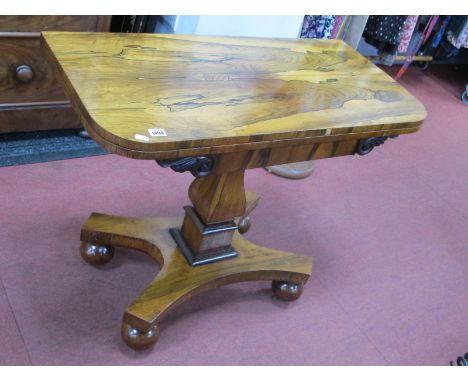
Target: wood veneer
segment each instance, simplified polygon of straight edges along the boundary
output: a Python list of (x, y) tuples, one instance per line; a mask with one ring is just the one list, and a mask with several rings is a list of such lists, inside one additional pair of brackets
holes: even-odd
[[(135, 350), (147, 349), (156, 342), (160, 334), (159, 323), (176, 306), (194, 295), (227, 283), (252, 280), (272, 280), (273, 293), (279, 299), (292, 301), (300, 297), (312, 267), (312, 258), (257, 246), (240, 236), (250, 228), (250, 214), (258, 201), (258, 195), (244, 192), (245, 169), (346, 155), (366, 154), (392, 137), (417, 131), (426, 115), (424, 107), (393, 79), (345, 44), (337, 40), (296, 40), (167, 35), (68, 33), (44, 32), (42, 36), (43, 45), (63, 84), (71, 103), (92, 138), (114, 153), (137, 159), (157, 159), (159, 165), (181, 172), (189, 170), (196, 178), (188, 190), (193, 207), (186, 207), (185, 219), (129, 218), (92, 214), (83, 227), (81, 253), (84, 259), (93, 264), (104, 264), (112, 258), (114, 245), (142, 250), (162, 265), (161, 271), (124, 314), (121, 333), (124, 341)], [(152, 138), (149, 129), (164, 129), (164, 134)]]
[(110, 28), (111, 16), (83, 15), (2, 15), (0, 18), (0, 32), (9, 32), (7, 33), (23, 32), (36, 33), (38, 38), (40, 31), (50, 30), (78, 32), (89, 31), (108, 31)]
[[(60, 84), (51, 71), (40, 45), (40, 32), (49, 29), (75, 31), (109, 31), (110, 16), (53, 16), (0, 16), (0, 132), (18, 132), (51, 129), (74, 128), (80, 127), (80, 122), (73, 110)], [(64, 108), (63, 103), (68, 104)]]
[[(353, 134), (356, 138), (409, 133), (417, 130), (426, 116), (425, 108), (408, 92), (389, 76), (340, 40), (267, 39), (147, 34), (112, 34), (43, 32), (43, 43), (60, 73), (71, 101), (94, 139), (110, 150), (133, 158), (146, 159), (159, 159), (276, 147), (316, 143), (323, 140), (338, 141)], [(164, 129), (167, 136), (151, 137), (147, 131), (152, 128)]]
[[(281, 280), (301, 286), (307, 281), (312, 269), (311, 256), (301, 256), (256, 245), (243, 238), (237, 232), (234, 236), (233, 244), (239, 253), (238, 257), (201, 266), (193, 267), (188, 264), (169, 234), (169, 228), (180, 226), (181, 218), (126, 218), (93, 213), (88, 219), (81, 231), (81, 240), (104, 245), (125, 247), (143, 251), (155, 259), (162, 268), (155, 278), (129, 307), (125, 313), (123, 323), (126, 343), (139, 351), (153, 345), (157, 338), (152, 332), (159, 332), (159, 324), (175, 307), (194, 296), (223, 285), (244, 281), (267, 280)], [(140, 334), (133, 340), (128, 337), (129, 328), (135, 328)], [(153, 341), (148, 343), (144, 334), (149, 332)], [(284, 286), (278, 297), (283, 298), (286, 294)]]

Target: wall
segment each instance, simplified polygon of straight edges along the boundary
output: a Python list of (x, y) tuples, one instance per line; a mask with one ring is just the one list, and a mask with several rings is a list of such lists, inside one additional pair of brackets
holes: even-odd
[(174, 19), (170, 16), (164, 16), (170, 18), (169, 22), (173, 27), (173, 32), (179, 34), (217, 35), (236, 36), (266, 37), (277, 38), (294, 38), (299, 37), (304, 15), (291, 16), (204, 16), (178, 16)]

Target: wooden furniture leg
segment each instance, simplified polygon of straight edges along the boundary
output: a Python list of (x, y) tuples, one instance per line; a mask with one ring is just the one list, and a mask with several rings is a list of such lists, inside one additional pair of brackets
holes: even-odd
[[(84, 224), (81, 233), (81, 256), (89, 263), (97, 266), (112, 260), (115, 245), (144, 251), (160, 264), (161, 270), (139, 297), (132, 303), (124, 314), (121, 335), (126, 344), (135, 350), (144, 350), (155, 344), (159, 336), (159, 322), (175, 307), (194, 296), (219, 286), (242, 281), (271, 280), (273, 292), (277, 298), (288, 301), (298, 299), (310, 275), (312, 267), (312, 258), (259, 246), (248, 241), (239, 234), (235, 221), (245, 220), (258, 202), (258, 195), (244, 192), (242, 171), (197, 178), (190, 187), (189, 195), (194, 207), (185, 207), (186, 213), (184, 218), (132, 218), (111, 216), (93, 213)], [(192, 251), (196, 263), (201, 259), (201, 265), (192, 265), (174, 238), (174, 228), (179, 232), (179, 236)], [(223, 253), (228, 246), (235, 253), (228, 258), (218, 258), (218, 253)], [(231, 230), (231, 222), (236, 229)]]
[(258, 204), (260, 198), (259, 195), (253, 192), (246, 192), (246, 203), (247, 205), (244, 213), (242, 217), (238, 219), (237, 224), (239, 233), (244, 234), (250, 229), (251, 225), (251, 219), (250, 215)]

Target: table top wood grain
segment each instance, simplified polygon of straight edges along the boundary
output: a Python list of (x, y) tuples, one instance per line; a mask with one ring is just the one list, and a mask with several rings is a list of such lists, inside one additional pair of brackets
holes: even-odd
[[(297, 141), (308, 142), (324, 138), (340, 140), (346, 135), (368, 133), (379, 136), (413, 132), (419, 128), (427, 115), (424, 106), (398, 83), (364, 57), (340, 40), (286, 39), (269, 39), (183, 35), (43, 32), (42, 42), (49, 58), (56, 66), (67, 94), (86, 128), (94, 139), (112, 151), (135, 158), (158, 159), (286, 146)], [(166, 136), (151, 136), (152, 128)]]

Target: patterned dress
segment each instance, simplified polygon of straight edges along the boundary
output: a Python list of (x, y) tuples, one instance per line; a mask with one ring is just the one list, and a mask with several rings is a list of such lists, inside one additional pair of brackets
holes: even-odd
[(387, 64), (391, 64), (397, 51), (404, 32), (404, 25), (408, 17), (409, 16), (370, 16), (366, 25), (364, 32), (365, 41), (371, 45), (377, 48), (382, 59)]
[(331, 36), (336, 19), (336, 16), (332, 15), (305, 15), (303, 27), (301, 33), (301, 38), (316, 38), (320, 39), (324, 38), (327, 39), (331, 37)]
[(404, 24), (403, 29), (403, 33), (398, 48), (398, 53), (405, 53), (407, 50), (413, 34), (415, 28), (419, 17), (417, 16), (408, 16), (408, 17)]
[(447, 37), (448, 41), (455, 47), (459, 49), (463, 47), (468, 49), (468, 16), (453, 16), (448, 28)]

